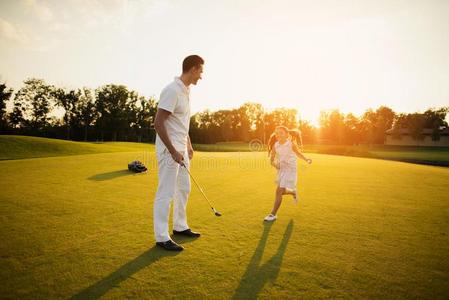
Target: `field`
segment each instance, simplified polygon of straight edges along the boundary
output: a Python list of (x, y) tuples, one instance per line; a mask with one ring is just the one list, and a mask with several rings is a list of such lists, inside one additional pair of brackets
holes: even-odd
[[(154, 145), (142, 143), (120, 142), (75, 142), (60, 140), (35, 137), (13, 136), (5, 136), (0, 135), (0, 160), (58, 156), (100, 153), (135, 151), (148, 152)], [(303, 150), (306, 153), (314, 153), (361, 157), (384, 159), (432, 165), (449, 166), (449, 148), (445, 147), (425, 147), (391, 146), (376, 145), (372, 146), (318, 145), (312, 145), (306, 144)], [(257, 139), (248, 143), (238, 142), (227, 142), (212, 144), (194, 144), (195, 150), (205, 152), (262, 152), (267, 150)]]
[[(396, 146), (374, 145), (373, 146), (359, 145), (350, 146), (346, 145), (315, 145), (306, 144), (302, 150), (307, 153), (314, 153), (361, 157), (384, 159), (408, 162), (431, 165), (449, 166), (449, 147), (426, 147), (404, 146)], [(211, 152), (244, 152), (258, 150), (266, 150), (260, 143), (254, 141), (249, 143), (233, 142), (210, 144), (201, 144), (195, 145), (198, 150)]]
[(151, 149), (149, 144), (137, 143), (113, 142), (103, 143), (85, 142), (76, 142), (28, 136), (18, 136), (0, 135), (0, 160), (45, 157), (62, 156), (99, 153), (137, 151), (147, 151)]
[[(154, 247), (152, 224), (152, 204), (157, 182), (154, 146), (147, 144), (123, 143), (91, 144), (17, 137), (12, 141), (0, 136), (0, 215), (2, 220), (0, 252), (1, 258), (0, 278), (2, 299), (97, 299), (141, 298), (146, 299), (255, 299), (354, 299), (447, 299), (449, 295), (449, 168), (413, 164), (386, 160), (310, 153), (313, 165), (299, 164), (299, 205), (286, 197), (279, 212), (279, 219), (272, 224), (263, 224), (263, 217), (270, 211), (273, 201), (275, 171), (269, 166), (265, 152), (196, 152), (192, 165), (192, 172), (223, 216), (216, 218), (193, 185), (188, 210), (190, 227), (203, 233), (201, 238), (193, 240), (174, 238), (186, 248), (179, 254), (166, 253)], [(151, 169), (147, 174), (133, 175), (126, 170), (126, 163), (135, 159), (143, 160)]]

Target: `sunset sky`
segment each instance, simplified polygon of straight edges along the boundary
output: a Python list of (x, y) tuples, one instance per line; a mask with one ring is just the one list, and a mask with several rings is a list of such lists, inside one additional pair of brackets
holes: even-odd
[(0, 0), (0, 80), (17, 89), (26, 77), (44, 78), (48, 83), (73, 88), (85, 86), (94, 88), (107, 83), (124, 84), (146, 96), (159, 96), (161, 89), (180, 73), (182, 59), (188, 54), (200, 54), (206, 61), (203, 78), (192, 90), (192, 111), (237, 107), (247, 101), (262, 103), (266, 107), (293, 107), (299, 110), (302, 118), (316, 123), (320, 110), (337, 108), (344, 112), (362, 113), (366, 108), (387, 105), (399, 112), (424, 111), (427, 107), (449, 106), (449, 1), (424, 0), (328, 1), (214, 1), (66, 0), (41, 1), (35, 0)]

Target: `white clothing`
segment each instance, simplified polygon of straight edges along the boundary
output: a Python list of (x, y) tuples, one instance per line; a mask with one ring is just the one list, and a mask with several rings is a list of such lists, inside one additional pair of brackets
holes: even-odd
[[(187, 148), (187, 143), (190, 119), (190, 104), (189, 95), (190, 91), (188, 87), (186, 87), (179, 77), (175, 77), (174, 81), (164, 88), (161, 93), (158, 108), (171, 112), (171, 113), (164, 123), (170, 140), (177, 151), (182, 152)], [(162, 153), (166, 147), (158, 135), (156, 137), (156, 153)]]
[(279, 141), (275, 143), (274, 148), (279, 164), (279, 168), (278, 172), (277, 181), (279, 187), (294, 190), (296, 189), (297, 177), (297, 157), (292, 148), (292, 140), (287, 140), (284, 144), (280, 144)]
[[(169, 228), (169, 216), (171, 199), (173, 199), (173, 229), (180, 232), (189, 228), (187, 223), (186, 208), (190, 191), (190, 178), (188, 173), (184, 167), (174, 161), (165, 145), (157, 134), (156, 141), (156, 153), (158, 164), (158, 187), (154, 202), (154, 231), (156, 242), (164, 242), (170, 239)], [(178, 76), (174, 81), (164, 88), (157, 107), (172, 112), (164, 122), (168, 136), (174, 147), (178, 151), (184, 156), (184, 163), (189, 169), (189, 160), (187, 148), (190, 116), (189, 88), (185, 86)]]
[[(169, 228), (169, 216), (171, 199), (173, 199), (173, 229), (177, 231), (182, 231), (190, 228), (187, 223), (186, 208), (191, 187), (189, 174), (184, 167), (174, 161), (167, 149), (161, 153), (157, 153), (158, 167), (158, 187), (154, 202), (154, 230), (156, 242), (164, 242), (170, 239)], [(184, 157), (184, 163), (189, 169), (189, 159), (187, 150), (182, 152)]]

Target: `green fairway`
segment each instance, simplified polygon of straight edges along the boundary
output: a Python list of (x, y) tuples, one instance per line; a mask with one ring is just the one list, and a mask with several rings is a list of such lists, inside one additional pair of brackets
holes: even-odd
[(93, 142), (76, 142), (63, 140), (26, 136), (0, 135), (0, 160), (45, 157), (61, 156), (86, 154), (116, 152), (137, 151), (142, 150), (142, 151), (154, 149), (154, 145), (150, 144), (140, 143), (114, 142), (95, 143)]
[[(18, 136), (0, 135), (0, 160), (60, 156), (117, 152), (144, 151), (154, 151), (154, 145), (146, 143), (118, 142), (103, 142), (99, 143), (89, 142), (78, 142), (54, 139), (26, 136)], [(421, 147), (387, 146), (379, 145), (370, 147), (362, 145), (358, 146), (333, 145), (304, 145), (304, 153), (314, 153), (338, 155), (396, 160), (414, 163), (449, 166), (449, 148), (445, 147)], [(212, 144), (194, 144), (194, 149), (198, 151), (211, 152), (243, 152), (266, 151), (265, 147), (257, 140), (248, 143), (240, 142), (227, 142)]]
[[(311, 154), (313, 165), (299, 164), (299, 182), (300, 202), (296, 207), (290, 198), (285, 198), (275, 224), (262, 224), (273, 203), (275, 171), (268, 165), (266, 154), (253, 152), (241, 153), (197, 152), (192, 163), (192, 172), (223, 216), (216, 218), (193, 185), (188, 210), (190, 226), (204, 235), (195, 241), (176, 238), (187, 249), (179, 254), (168, 254), (154, 247), (152, 224), (152, 204), (157, 182), (154, 154), (145, 148), (130, 148), (124, 144), (125, 152), (103, 153), (0, 161), (0, 209), (2, 221), (0, 250), (2, 265), (0, 273), (2, 298), (50, 299), (57, 298), (91, 299), (101, 297), (108, 299), (137, 298), (234, 299), (367, 298), (371, 299), (400, 298), (448, 299), (449, 274), (449, 199), (447, 191), (449, 169), (373, 159)], [(151, 171), (143, 175), (134, 175), (125, 171), (127, 162), (136, 158), (145, 161)]]
[[(375, 145), (371, 146), (363, 145), (315, 145), (305, 144), (303, 151), (306, 153), (314, 153), (362, 157), (385, 159), (402, 161), (414, 163), (438, 165), (445, 166), (449, 166), (449, 147), (426, 147), (404, 146), (395, 146)], [(202, 151), (215, 152), (245, 152), (257, 150), (267, 151), (259, 141), (253, 141), (249, 143), (235, 142), (208, 144), (198, 144), (194, 145), (195, 149)]]

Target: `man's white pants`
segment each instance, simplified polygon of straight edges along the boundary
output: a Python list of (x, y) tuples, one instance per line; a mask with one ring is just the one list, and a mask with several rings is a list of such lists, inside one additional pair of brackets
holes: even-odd
[[(187, 202), (190, 191), (190, 178), (188, 173), (184, 168), (174, 161), (167, 149), (161, 153), (157, 153), (158, 167), (158, 187), (154, 202), (154, 230), (156, 242), (164, 242), (170, 240), (169, 229), (169, 221), (170, 203), (173, 198), (173, 229), (177, 231), (182, 231), (188, 229), (186, 211)], [(187, 150), (181, 152), (184, 156), (184, 163), (189, 169), (189, 160)]]

